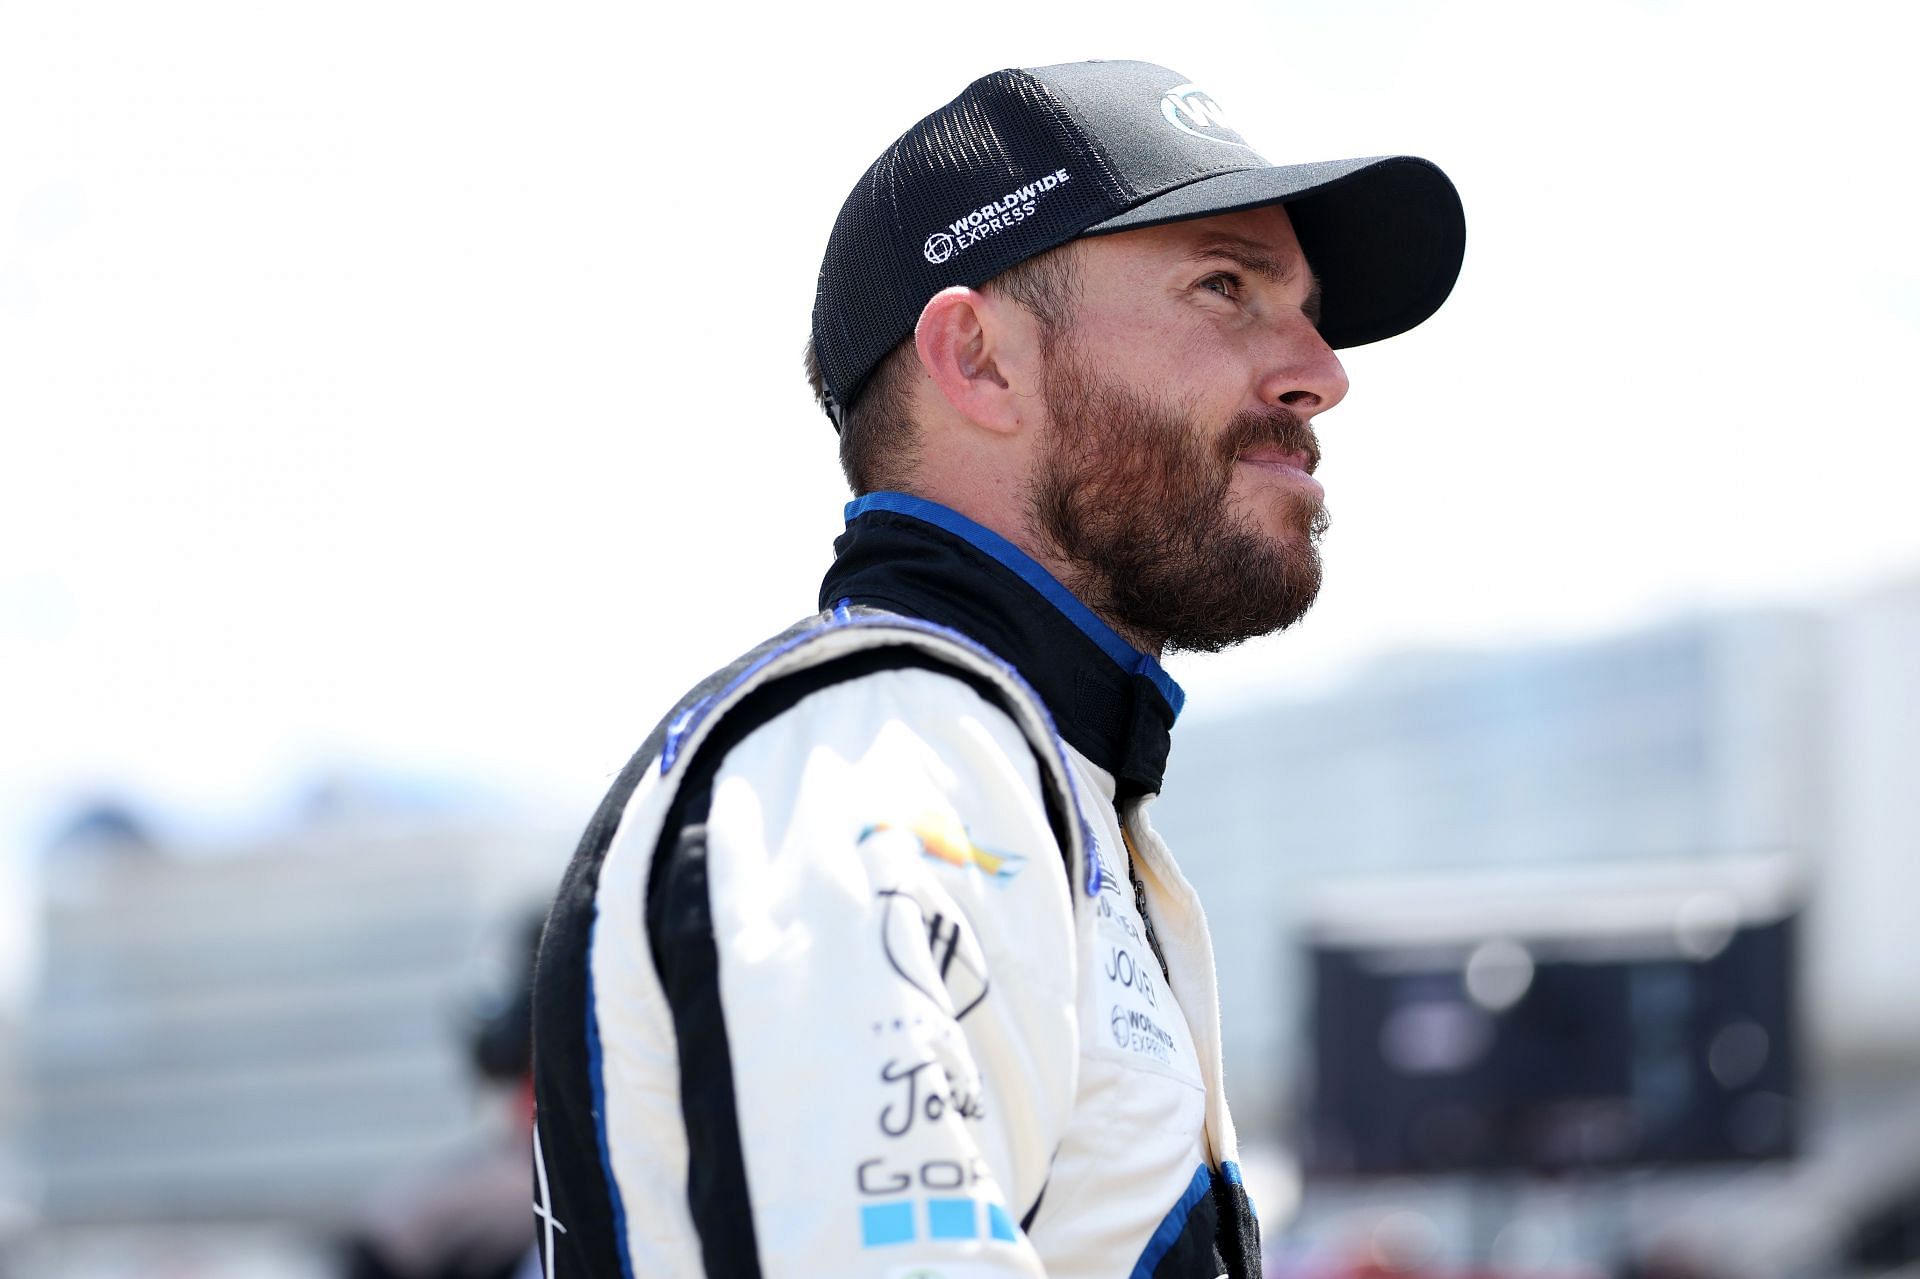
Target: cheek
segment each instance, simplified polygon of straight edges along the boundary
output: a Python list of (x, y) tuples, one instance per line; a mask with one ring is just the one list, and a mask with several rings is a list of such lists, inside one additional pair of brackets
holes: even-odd
[(1251, 384), (1245, 368), (1229, 345), (1205, 325), (1166, 323), (1155, 326), (1136, 326), (1125, 332), (1087, 333), (1080, 346), (1091, 366), (1156, 397), (1162, 402), (1203, 422), (1223, 421), (1239, 410)]
[(1081, 348), (1109, 368), (1119, 367), (1137, 373), (1155, 372), (1166, 373), (1194, 365), (1195, 361), (1218, 361), (1223, 355), (1221, 336), (1213, 324), (1192, 309), (1170, 306), (1161, 308), (1088, 307), (1077, 317), (1076, 338)]

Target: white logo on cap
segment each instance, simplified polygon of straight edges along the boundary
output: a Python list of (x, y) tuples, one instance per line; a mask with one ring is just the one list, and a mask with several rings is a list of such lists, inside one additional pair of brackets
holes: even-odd
[(1036, 214), (1040, 202), (1071, 181), (1068, 169), (1061, 168), (1022, 185), (968, 211), (949, 223), (946, 230), (933, 232), (923, 244), (923, 255), (930, 264), (940, 265), (984, 239), (1015, 227)]
[(1170, 125), (1189, 135), (1231, 145), (1251, 148), (1238, 135), (1217, 102), (1197, 84), (1186, 83), (1167, 90), (1160, 103), (1162, 115)]

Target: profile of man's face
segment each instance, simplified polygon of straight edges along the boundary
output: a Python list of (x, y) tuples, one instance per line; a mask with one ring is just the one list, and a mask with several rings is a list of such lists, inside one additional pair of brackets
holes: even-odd
[[(1311, 328), (1297, 323), (1306, 285), (1281, 286), (1281, 276), (1255, 283), (1234, 271), (1232, 290), (1220, 285), (1204, 222), (1080, 257), (1082, 309), (1047, 343), (1043, 392), (1047, 418), (1027, 498), (1033, 527), (1072, 574), (1072, 586), (1090, 606), (1138, 638), (1180, 649), (1212, 651), (1292, 625), (1312, 605), (1322, 580), (1318, 544), (1328, 520), (1319, 485), (1304, 475), (1318, 465), (1319, 445), (1307, 418), (1345, 393), (1344, 375)], [(1268, 209), (1259, 224), (1242, 215), (1230, 243), (1254, 226), (1249, 248), (1229, 248), (1264, 268), (1292, 257), (1305, 280), (1305, 266), (1283, 214)], [(1266, 371), (1290, 359), (1306, 372), (1274, 383)], [(1289, 476), (1249, 459), (1292, 458)], [(1277, 393), (1273, 388), (1295, 382), (1323, 393)]]
[(1311, 428), (1283, 406), (1266, 416), (1246, 411), (1219, 428), (1199, 430), (1190, 415), (1165, 399), (1094, 368), (1069, 340), (1055, 344), (1048, 357), (1045, 391), (1048, 425), (1030, 495), (1030, 510), (1052, 549), (1076, 570), (1075, 586), (1091, 607), (1137, 635), (1162, 639), (1171, 648), (1211, 652), (1292, 625), (1314, 601), (1322, 579), (1318, 543), (1329, 522), (1322, 499), (1308, 491), (1285, 496), (1288, 535), (1276, 538), (1236, 512), (1230, 490), (1237, 455), (1247, 446), (1269, 441), (1318, 455)]

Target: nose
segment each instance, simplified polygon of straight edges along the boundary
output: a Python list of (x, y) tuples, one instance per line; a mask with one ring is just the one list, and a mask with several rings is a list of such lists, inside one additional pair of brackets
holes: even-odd
[(1348, 391), (1348, 379), (1342, 363), (1304, 313), (1291, 312), (1275, 323), (1273, 336), (1267, 351), (1267, 365), (1260, 377), (1258, 393), (1263, 403), (1285, 405), (1305, 419), (1338, 405)]

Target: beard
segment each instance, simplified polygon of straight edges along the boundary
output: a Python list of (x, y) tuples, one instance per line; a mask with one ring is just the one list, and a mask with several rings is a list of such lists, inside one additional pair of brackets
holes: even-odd
[(1230, 490), (1238, 455), (1251, 447), (1270, 444), (1309, 455), (1309, 471), (1319, 460), (1318, 444), (1308, 423), (1284, 406), (1236, 415), (1211, 442), (1188, 411), (1100, 374), (1064, 338), (1048, 350), (1043, 392), (1048, 417), (1027, 499), (1031, 527), (1064, 568), (1067, 587), (1098, 614), (1141, 645), (1210, 653), (1290, 626), (1306, 613), (1319, 591), (1322, 573), (1318, 545), (1329, 520), (1319, 497), (1288, 485), (1273, 500), (1284, 501), (1284, 538), (1264, 533), (1250, 512), (1236, 512)]

